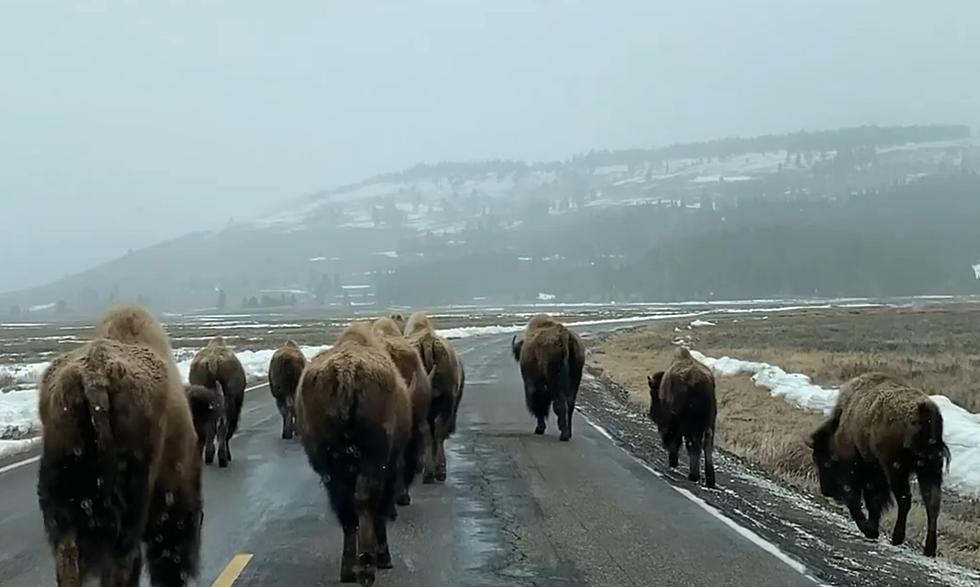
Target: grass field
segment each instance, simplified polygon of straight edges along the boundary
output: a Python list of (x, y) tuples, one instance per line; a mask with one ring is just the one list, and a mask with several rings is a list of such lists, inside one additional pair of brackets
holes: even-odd
[[(590, 360), (594, 369), (628, 389), (633, 409), (645, 410), (649, 400), (645, 375), (665, 367), (679, 339), (708, 356), (762, 361), (811, 376), (816, 384), (835, 385), (866, 370), (881, 370), (899, 375), (931, 393), (941, 393), (973, 412), (980, 411), (980, 303), (942, 307), (815, 310), (750, 317), (722, 317), (709, 319), (716, 325), (688, 329), (689, 321), (660, 322), (596, 342)], [(749, 376), (718, 377), (718, 404), (717, 441), (723, 450), (754, 463), (781, 480), (804, 491), (819, 494), (805, 437), (823, 420), (820, 414), (805, 412), (755, 386)], [(940, 519), (940, 554), (955, 562), (980, 570), (980, 502), (947, 493)], [(909, 519), (909, 548), (921, 549), (926, 519), (917, 498)], [(883, 522), (888, 537), (894, 518), (886, 517)]]

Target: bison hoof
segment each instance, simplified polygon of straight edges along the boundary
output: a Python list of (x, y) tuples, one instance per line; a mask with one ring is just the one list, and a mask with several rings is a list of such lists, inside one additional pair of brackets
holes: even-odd
[(559, 437), (560, 442), (561, 441), (569, 441), (571, 437), (571, 433), (567, 432), (562, 432)]
[(891, 541), (891, 544), (897, 546), (903, 544), (905, 540), (905, 534), (893, 534)]
[(434, 474), (432, 473), (428, 473), (428, 472), (423, 475), (423, 484), (432, 484), (436, 483), (436, 478)]
[(534, 434), (538, 435), (542, 435), (545, 433), (545, 429), (546, 429), (544, 425), (539, 425), (534, 429)]
[(393, 568), (392, 559), (389, 551), (386, 549), (379, 552), (377, 556), (376, 565), (378, 569), (389, 569)]
[(715, 489), (716, 487), (716, 482), (714, 477), (706, 477), (705, 484), (706, 487), (710, 489)]
[(353, 583), (357, 581), (357, 576), (353, 568), (342, 568), (341, 572), (340, 581), (342, 583)]
[(369, 586), (374, 584), (375, 578), (374, 557), (370, 554), (365, 553), (360, 555), (359, 560), (360, 564), (357, 574), (358, 583), (363, 586)]
[(435, 473), (435, 480), (438, 482), (445, 482), (447, 477), (447, 474), (445, 470), (440, 470)]
[(861, 529), (861, 530), (865, 537), (871, 540), (877, 540), (880, 535), (880, 531), (877, 526), (873, 526), (869, 524), (865, 524)]
[(700, 475), (695, 473), (689, 473), (687, 479), (695, 483), (699, 483), (700, 481)]
[(293, 438), (293, 433), (291, 432), (285, 432), (285, 430), (282, 434), (282, 439), (284, 439), (288, 440)]
[(396, 501), (397, 505), (402, 506), (407, 506), (411, 504), (411, 498), (408, 493), (404, 493), (399, 495)]

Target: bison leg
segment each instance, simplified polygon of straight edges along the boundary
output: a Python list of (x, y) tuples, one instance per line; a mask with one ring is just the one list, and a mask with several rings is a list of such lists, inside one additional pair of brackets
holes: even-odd
[(921, 494), (927, 515), (927, 535), (923, 553), (929, 557), (935, 557), (937, 549), (937, 524), (941, 506), (941, 468), (938, 473), (934, 471), (923, 470), (917, 471), (917, 476)]
[(672, 469), (677, 468), (679, 464), (679, 452), (682, 442), (681, 436), (673, 433), (668, 433), (664, 438), (664, 444), (668, 454), (668, 466)]
[(81, 573), (79, 555), (77, 543), (74, 536), (67, 536), (60, 541), (56, 547), (55, 551), (56, 565), (56, 577), (58, 587), (82, 587), (82, 577)]
[(909, 472), (904, 468), (899, 470), (890, 472), (889, 477), (889, 484), (895, 497), (897, 506), (897, 514), (892, 536), (892, 545), (899, 545), (904, 542), (906, 535), (906, 527), (908, 514), (911, 508), (911, 491), (909, 479)]
[(132, 551), (124, 555), (118, 560), (110, 561), (103, 569), (101, 575), (101, 587), (139, 587), (139, 580), (142, 567), (139, 547), (137, 546)]
[(696, 483), (700, 482), (700, 470), (702, 450), (702, 440), (701, 436), (694, 436), (686, 439), (686, 446), (689, 462), (689, 469), (688, 480)]
[(292, 439), (294, 435), (295, 414), (294, 401), (292, 397), (286, 397), (283, 402), (279, 405), (279, 410), (283, 421), (282, 432), (282, 439)]
[(436, 482), (436, 476), (435, 472), (437, 460), (437, 447), (439, 443), (436, 431), (436, 425), (435, 420), (431, 420), (427, 429), (425, 444), (423, 451), (424, 455), (423, 462), (423, 484), (432, 484)]
[(376, 555), (378, 551), (377, 536), (375, 530), (375, 517), (383, 514), (377, 510), (378, 502), (378, 491), (375, 485), (381, 472), (367, 468), (359, 473), (355, 486), (354, 503), (357, 519), (357, 541), (358, 565), (356, 573), (358, 582), (364, 587), (373, 585), (375, 578)]
[(554, 399), (553, 406), (558, 422), (560, 432), (559, 441), (569, 441), (571, 436), (570, 422), (569, 424), (570, 416), (568, 409), (568, 405), (565, 397), (559, 396)]
[(227, 418), (222, 418), (219, 422), (216, 441), (218, 445), (218, 467), (227, 467), (231, 459), (229, 444), (229, 427)]
[(375, 534), (377, 538), (377, 556), (376, 565), (378, 569), (391, 569), (393, 566), (387, 538), (387, 532), (386, 528), (387, 522), (383, 516), (375, 516)]
[(160, 488), (155, 492), (151, 502), (144, 538), (146, 546), (146, 558), (152, 586), (184, 586), (197, 576), (200, 551), (200, 534), (202, 519), (202, 512), (199, 496), (195, 497), (191, 489), (180, 489)]
[(435, 426), (436, 449), (435, 454), (435, 470), (434, 472), (435, 480), (439, 482), (444, 482), (447, 477), (447, 465), (445, 451), (445, 442), (448, 436), (448, 422), (441, 417), (436, 419)]
[(869, 539), (877, 539), (879, 534), (879, 529), (878, 525), (872, 526), (869, 524), (862, 507), (862, 489), (866, 482), (866, 465), (858, 462), (855, 466), (855, 472), (849, 488), (844, 497), (844, 501), (851, 516), (860, 531)]
[(207, 426), (205, 431), (204, 446), (204, 463), (209, 464), (214, 463), (217, 428), (221, 426), (220, 421), (216, 424), (212, 423)]
[(341, 574), (340, 581), (343, 583), (352, 583), (356, 581), (355, 567), (357, 558), (357, 528), (356, 517), (354, 522), (343, 524), (343, 532), (344, 536), (342, 560), (341, 565)]
[(705, 478), (705, 484), (707, 488), (716, 488), (716, 480), (713, 460), (714, 438), (714, 429), (709, 427), (704, 434), (704, 442)]

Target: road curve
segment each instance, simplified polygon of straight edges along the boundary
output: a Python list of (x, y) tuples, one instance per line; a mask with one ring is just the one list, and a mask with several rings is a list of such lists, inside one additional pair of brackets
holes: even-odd
[[(380, 573), (378, 585), (520, 585), (537, 586), (580, 585), (624, 586), (815, 585), (813, 580), (671, 486), (617, 446), (607, 435), (576, 414), (572, 442), (559, 444), (553, 417), (546, 436), (532, 436), (533, 421), (525, 411), (518, 372), (509, 353), (509, 338), (496, 336), (458, 340), (468, 374), (458, 430), (449, 447), (449, 479), (444, 486), (415, 486), (412, 505), (403, 509), (389, 531), (395, 569)], [(341, 532), (327, 506), (325, 493), (307, 463), (299, 442), (280, 440), (280, 422), (268, 389), (261, 387), (247, 394), (242, 426), (232, 445), (234, 460), (228, 469), (206, 467), (201, 585), (210, 585), (238, 554), (252, 555), (233, 584), (238, 585), (338, 585)], [(44, 539), (36, 495), (37, 463), (30, 463), (0, 474), (0, 584), (11, 587), (54, 585), (53, 560)]]

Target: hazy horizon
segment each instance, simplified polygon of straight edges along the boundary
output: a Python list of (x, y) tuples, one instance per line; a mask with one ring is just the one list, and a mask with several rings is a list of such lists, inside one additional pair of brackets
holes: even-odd
[(0, 99), (0, 202), (7, 226), (0, 233), (0, 292), (37, 285), (156, 242), (254, 216), (279, 201), (425, 161), (489, 159), (553, 160), (594, 149), (646, 147), (713, 138), (872, 124), (979, 123), (980, 82), (970, 76), (980, 44), (973, 28), (980, 6), (963, 0), (941, 6), (897, 6), (884, 1), (796, 6), (774, 2), (658, 7), (636, 0), (605, 3), (508, 0), (491, 4), (443, 0), (375, 3), (306, 2), (273, 11), (258, 3), (173, 4), (167, 7), (14, 1), (0, 7), (0, 64), (6, 75)]

